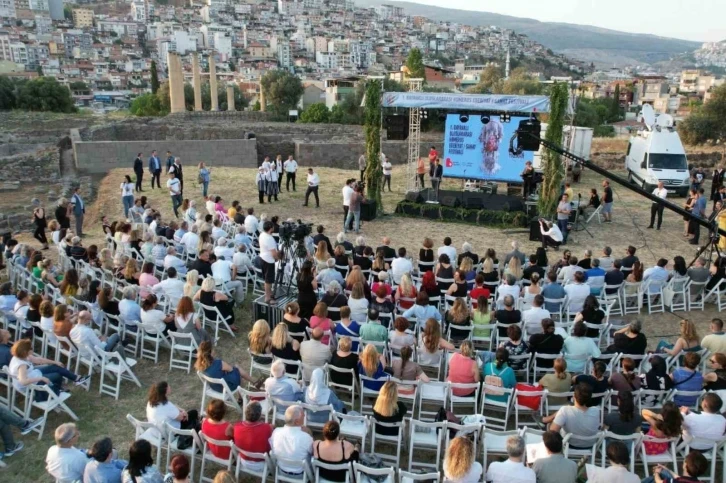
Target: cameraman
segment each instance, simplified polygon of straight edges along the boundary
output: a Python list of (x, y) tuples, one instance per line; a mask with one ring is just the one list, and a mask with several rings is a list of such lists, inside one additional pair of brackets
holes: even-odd
[(264, 279), (265, 301), (268, 305), (277, 303), (272, 294), (272, 287), (275, 277), (275, 262), (279, 255), (277, 243), (272, 235), (274, 227), (272, 221), (265, 221), (263, 225), (263, 230), (259, 237), (260, 252), (259, 257), (262, 263), (262, 271)]
[(557, 251), (563, 240), (563, 235), (559, 227), (555, 224), (551, 224), (546, 221), (542, 219), (539, 219), (540, 230), (542, 237), (542, 245), (545, 249), (548, 246), (554, 247)]

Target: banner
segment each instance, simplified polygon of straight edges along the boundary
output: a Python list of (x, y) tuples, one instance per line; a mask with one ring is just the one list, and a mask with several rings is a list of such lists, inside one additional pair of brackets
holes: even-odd
[(549, 112), (549, 97), (545, 96), (486, 95), (473, 94), (430, 93), (422, 92), (387, 92), (383, 94), (382, 107), (418, 108), (475, 111), (514, 112), (522, 113)]
[(459, 114), (448, 114), (446, 122), (443, 169), (443, 176), (448, 177), (521, 183), (522, 179), (520, 175), (524, 168), (525, 161), (533, 159), (533, 152), (524, 152), (522, 157), (511, 157), (509, 153), (509, 142), (523, 117), (512, 117), (510, 122), (502, 123), (499, 116), (489, 116), (486, 124), (482, 122), (482, 116), (471, 114), (466, 122), (462, 122)]

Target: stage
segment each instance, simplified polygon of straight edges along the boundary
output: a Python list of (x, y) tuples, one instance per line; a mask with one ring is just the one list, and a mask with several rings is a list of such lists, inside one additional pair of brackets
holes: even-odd
[(406, 194), (406, 199), (398, 203), (395, 212), (400, 215), (434, 220), (466, 223), (494, 227), (526, 227), (528, 218), (524, 202), (520, 197), (479, 192), (447, 190), (439, 190), (437, 194), (432, 188), (427, 188), (418, 192), (410, 192)]

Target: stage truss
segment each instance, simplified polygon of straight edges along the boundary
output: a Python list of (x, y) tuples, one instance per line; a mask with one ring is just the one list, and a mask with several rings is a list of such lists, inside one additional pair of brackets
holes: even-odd
[[(421, 127), (422, 109), (418, 107), (414, 107), (409, 110), (408, 156), (407, 163), (407, 191), (418, 191), (424, 187), (417, 185), (417, 171), (420, 149)], [(424, 79), (418, 78), (408, 80), (408, 88), (409, 92), (421, 92)]]

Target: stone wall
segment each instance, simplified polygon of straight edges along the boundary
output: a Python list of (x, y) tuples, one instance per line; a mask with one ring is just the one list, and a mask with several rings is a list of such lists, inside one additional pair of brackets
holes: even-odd
[(225, 140), (207, 140), (201, 141), (187, 140), (166, 140), (163, 144), (156, 141), (89, 141), (73, 142), (76, 168), (87, 173), (105, 173), (112, 169), (125, 166), (130, 169), (136, 156), (139, 152), (143, 153), (146, 168), (149, 155), (153, 150), (157, 150), (162, 158), (167, 150), (180, 157), (184, 166), (194, 166), (202, 160), (213, 166), (246, 167), (255, 167), (257, 163), (256, 140), (232, 139)]
[[(296, 160), (301, 164), (307, 166), (332, 167), (346, 169), (357, 169), (357, 162), (360, 155), (365, 153), (365, 145), (363, 141), (355, 143), (313, 143), (302, 141), (294, 142)], [(382, 146), (382, 151), (394, 165), (407, 163), (408, 154), (408, 141), (383, 141)], [(443, 143), (420, 143), (419, 154), (423, 157), (427, 157), (431, 145), (435, 145), (440, 154), (443, 150)]]

